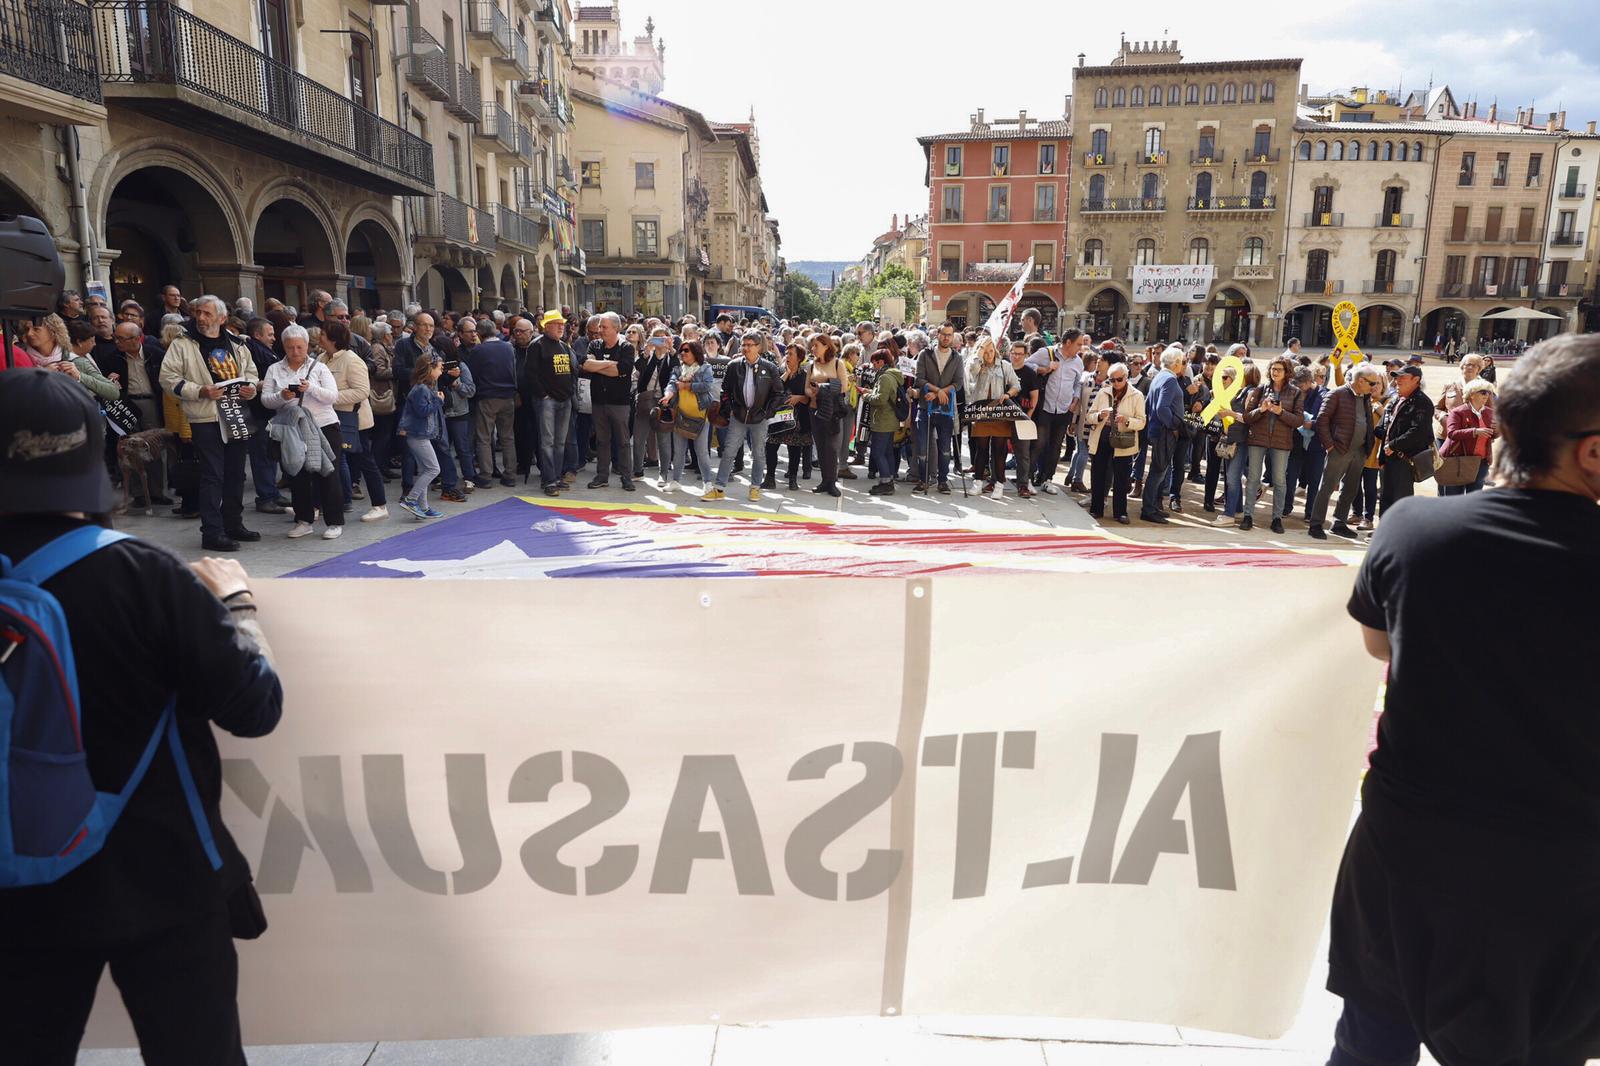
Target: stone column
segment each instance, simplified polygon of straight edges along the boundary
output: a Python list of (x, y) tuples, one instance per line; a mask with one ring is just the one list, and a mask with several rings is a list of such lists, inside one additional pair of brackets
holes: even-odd
[(1252, 312), (1248, 315), (1249, 333), (1247, 342), (1254, 348), (1263, 344), (1265, 335), (1264, 331), (1265, 325), (1264, 313)]
[(260, 287), (262, 268), (249, 264), (201, 264), (197, 267), (200, 290), (205, 294), (213, 294), (231, 303), (240, 297), (247, 297), (259, 308), (261, 302)]

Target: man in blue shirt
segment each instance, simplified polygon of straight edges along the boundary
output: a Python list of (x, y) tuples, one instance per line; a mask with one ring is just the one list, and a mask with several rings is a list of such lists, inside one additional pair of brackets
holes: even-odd
[(1162, 351), (1160, 358), (1161, 368), (1151, 383), (1146, 404), (1146, 433), (1150, 449), (1140, 517), (1144, 521), (1164, 524), (1169, 520), (1161, 507), (1164, 488), (1169, 481), (1179, 426), (1183, 417), (1183, 386), (1181, 370), (1185, 363), (1185, 352), (1181, 345), (1173, 344)]

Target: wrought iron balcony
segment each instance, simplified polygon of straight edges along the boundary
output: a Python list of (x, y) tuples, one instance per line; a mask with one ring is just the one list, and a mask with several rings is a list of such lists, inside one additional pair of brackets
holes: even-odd
[(1512, 244), (1542, 244), (1544, 239), (1544, 231), (1542, 227), (1537, 229), (1532, 228), (1521, 230), (1514, 228), (1502, 230), (1499, 238), (1503, 243)]
[(1558, 199), (1583, 199), (1587, 197), (1587, 184), (1566, 183), (1557, 186), (1555, 192)]
[(1364, 280), (1361, 285), (1361, 292), (1365, 294), (1410, 294), (1413, 290), (1414, 282), (1410, 280)]
[(490, 102), (483, 105), (481, 116), (477, 131), (478, 137), (487, 142), (488, 149), (513, 154), (517, 152), (517, 128), (510, 115), (503, 107), (496, 103)]
[(1187, 205), (1188, 211), (1217, 212), (1240, 211), (1270, 211), (1276, 208), (1276, 195), (1254, 196), (1236, 196), (1218, 196), (1203, 198), (1189, 198)]
[(1378, 228), (1412, 228), (1414, 216), (1409, 213), (1380, 213), (1375, 216), (1374, 226)]
[(525, 124), (518, 123), (516, 128), (517, 144), (517, 154), (528, 163), (533, 161), (535, 146), (535, 139), (531, 128)]
[[(413, 25), (410, 32), (410, 38), (413, 50), (406, 67), (406, 78), (428, 98), (439, 101), (449, 101), (453, 95), (453, 74), (448, 55), (438, 40), (428, 30)], [(415, 54), (419, 50), (425, 54)]]
[(1117, 161), (1116, 153), (1112, 152), (1097, 153), (1092, 151), (1084, 152), (1083, 165), (1090, 168), (1107, 167), (1115, 165)]
[(514, 245), (529, 251), (537, 251), (540, 243), (543, 226), (536, 220), (528, 217), (503, 204), (496, 207), (496, 234), (499, 241), (509, 245)]
[(1191, 150), (1189, 154), (1189, 160), (1192, 165), (1207, 166), (1219, 164), (1224, 160), (1223, 150), (1219, 148), (1215, 148), (1208, 150)]
[(479, 121), (482, 106), (480, 85), (478, 81), (467, 67), (458, 65), (456, 69), (456, 78), (453, 92), (444, 102), (445, 111), (466, 122), (475, 123)]
[(493, 0), (470, 0), (467, 5), (468, 13), (467, 33), (469, 40), (486, 46), (485, 51), (489, 58), (508, 61), (512, 59), (514, 46), (512, 39), (515, 34), (514, 28), (505, 14)]
[(1274, 266), (1264, 263), (1254, 264), (1236, 264), (1232, 271), (1232, 276), (1235, 280), (1246, 281), (1272, 280), (1275, 276)]
[[(71, 0), (0, 0), (0, 75), (8, 75), (35, 89), (50, 90), (96, 106), (103, 102), (89, 7)], [(59, 122), (69, 117), (74, 124), (99, 118), (104, 112), (78, 115), (79, 107), (62, 107), (47, 98), (11, 100), (12, 93), (7, 92), (8, 102), (20, 103), (34, 117)]]
[(1582, 231), (1573, 231), (1571, 232), (1557, 232), (1551, 239), (1551, 245), (1557, 247), (1579, 247), (1583, 245), (1584, 235)]
[(1262, 165), (1276, 163), (1281, 160), (1281, 150), (1274, 148), (1263, 152), (1252, 150), (1243, 154), (1242, 158), (1245, 163), (1255, 165)]
[(1113, 197), (1096, 199), (1084, 198), (1081, 209), (1084, 213), (1136, 213), (1165, 211), (1166, 205), (1166, 197)]
[(1436, 299), (1459, 299), (1465, 297), (1467, 289), (1465, 282), (1456, 281), (1454, 282), (1443, 282), (1436, 288)]
[(548, 78), (536, 77), (518, 83), (516, 92), (519, 103), (528, 108), (535, 116), (543, 121), (548, 121), (553, 118)]
[(496, 231), (494, 217), (488, 212), (480, 210), (444, 193), (437, 193), (427, 199), (423, 220), (417, 229), (417, 239), (439, 241), (468, 246), (480, 250), (492, 250), (496, 245)]
[(1583, 295), (1580, 285), (1564, 282), (1557, 284), (1546, 283), (1535, 287), (1534, 295), (1541, 299), (1580, 299)]
[(1291, 293), (1332, 295), (1344, 292), (1344, 282), (1340, 280), (1334, 280), (1322, 278), (1308, 278), (1304, 279), (1294, 279), (1291, 283)]
[(1312, 228), (1333, 228), (1344, 227), (1344, 216), (1342, 212), (1309, 212), (1304, 217), (1304, 226)]
[(1521, 284), (1514, 284), (1501, 282), (1493, 284), (1473, 284), (1469, 290), (1472, 298), (1487, 299), (1523, 299), (1532, 297), (1534, 293), (1530, 291), (1531, 286), (1525, 283)]
[(372, 190), (392, 194), (430, 193), (433, 185), (432, 145), (352, 102), (340, 92), (312, 80), (167, 0), (92, 0), (103, 86), (132, 106), (151, 111), (196, 134), (214, 136), (278, 158), (288, 158)]
[(558, 252), (558, 266), (567, 272), (579, 276), (585, 276), (587, 272), (587, 252), (581, 248), (575, 248), (571, 250), (562, 250)]
[(531, 74), (532, 70), (530, 62), (530, 49), (526, 38), (519, 33), (513, 32), (511, 40), (511, 53), (509, 57), (509, 62), (515, 74), (525, 78)]
[(1138, 166), (1164, 166), (1168, 162), (1169, 154), (1165, 149), (1153, 152), (1141, 152), (1138, 156), (1136, 162)]

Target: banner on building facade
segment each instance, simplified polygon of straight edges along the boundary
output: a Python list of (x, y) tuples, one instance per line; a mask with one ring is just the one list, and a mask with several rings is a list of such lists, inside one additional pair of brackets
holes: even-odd
[(1134, 265), (1132, 303), (1205, 303), (1215, 274), (1215, 265), (1178, 264), (1164, 265)]
[[(841, 581), (267, 581), (257, 593), (288, 698), (281, 726), (266, 739), (224, 739), (224, 817), (253, 868), (271, 928), (239, 946), (246, 1043), (432, 1039), (834, 1016), (958, 1013), (1120, 1018), (1272, 1037), (1294, 1019), (1322, 928), (1361, 767), (1377, 673), (1344, 609), (1350, 570), (1321, 569)], [(1237, 664), (1234, 641), (1185, 657), (1162, 652), (1149, 603), (1169, 619), (1204, 616), (1223, 592), (1232, 601), (1287, 605), (1263, 618), (1284, 646), (1314, 646), (1286, 700), (1279, 674)], [(98, 1000), (87, 1046), (130, 1046), (132, 1032), (109, 980)], [(1012, 612), (1025, 602), (1058, 604), (1057, 625), (1016, 627)], [(848, 646), (833, 637), (844, 626), (864, 638)]]

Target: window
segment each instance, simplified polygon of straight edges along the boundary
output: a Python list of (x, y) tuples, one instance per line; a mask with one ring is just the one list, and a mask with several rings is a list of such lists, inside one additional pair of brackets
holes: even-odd
[(962, 188), (957, 185), (948, 185), (943, 188), (943, 199), (942, 222), (963, 222), (962, 211)]
[(1328, 157), (1328, 146), (1326, 141), (1319, 141), (1316, 143), (1314, 157), (1317, 160), (1326, 160)]
[(1496, 154), (1491, 183), (1492, 187), (1504, 187), (1508, 185), (1509, 171), (1509, 163), (1510, 157), (1509, 153), (1502, 152)]
[(1349, 145), (1347, 157), (1349, 160), (1358, 161), (1361, 159), (1361, 143), (1357, 140), (1352, 140)]
[(945, 163), (944, 176), (949, 177), (959, 177), (962, 173), (962, 148), (958, 145), (950, 145), (945, 148)]
[(1390, 249), (1386, 249), (1379, 252), (1376, 258), (1374, 280), (1377, 286), (1381, 286), (1377, 291), (1391, 291), (1396, 271), (1397, 255), (1395, 251)]
[(990, 185), (988, 191), (988, 220), (992, 222), (1002, 222), (1009, 221), (1009, 186), (1003, 185)]
[(1205, 127), (1200, 130), (1198, 136), (1198, 143), (1195, 153), (1196, 158), (1200, 160), (1210, 160), (1216, 157), (1215, 141), (1216, 137), (1216, 131), (1214, 127)]
[(1298, 150), (1298, 157), (1302, 160), (1310, 160), (1312, 155), (1312, 143), (1308, 140), (1303, 140), (1299, 143)]
[(640, 314), (659, 317), (664, 314), (664, 296), (665, 284), (660, 281), (634, 281), (633, 286), (634, 311)]
[(1141, 197), (1146, 200), (1152, 200), (1158, 197), (1160, 192), (1158, 175), (1152, 173), (1148, 173), (1143, 176), (1141, 183)]
[(1131, 106), (1143, 106), (1144, 102), (1144, 91), (1142, 86), (1135, 86), (1131, 89), (1130, 100)]
[(1096, 173), (1090, 176), (1088, 198), (1089, 204), (1098, 206), (1103, 203), (1105, 196), (1105, 190), (1106, 180), (1104, 174)]
[(1470, 205), (1457, 205), (1453, 207), (1451, 226), (1448, 239), (1454, 241), (1465, 241), (1470, 213)]
[(1151, 106), (1160, 106), (1163, 98), (1163, 92), (1162, 87), (1158, 84), (1152, 84), (1149, 88), (1149, 102)]
[(939, 249), (939, 281), (961, 281), (961, 244), (940, 244)]
[(1148, 161), (1154, 161), (1159, 157), (1162, 147), (1162, 128), (1153, 126), (1146, 129), (1144, 141), (1144, 155)]
[(1462, 154), (1458, 176), (1458, 186), (1470, 186), (1474, 184), (1475, 152), (1466, 152)]
[(1580, 195), (1578, 181), (1580, 171), (1578, 167), (1569, 165), (1567, 169), (1564, 182), (1562, 183), (1560, 195), (1564, 198), (1575, 198)]
[(1055, 175), (1056, 156), (1057, 146), (1053, 144), (1042, 144), (1039, 148), (1039, 174)]
[(1119, 107), (1125, 106), (1126, 99), (1125, 90), (1119, 87), (1114, 90), (1112, 107)]
[(1254, 82), (1245, 82), (1242, 87), (1241, 96), (1242, 102), (1248, 103), (1256, 101), (1256, 88)]
[(1108, 155), (1108, 131), (1104, 128), (1093, 130), (1091, 134), (1091, 153), (1097, 156), (1104, 157)]
[(1048, 282), (1052, 279), (1055, 256), (1053, 243), (1036, 243), (1032, 245), (1031, 256), (1033, 263), (1030, 279), (1037, 282)]
[(1199, 103), (1199, 85), (1191, 84), (1187, 87), (1186, 96), (1186, 103), (1191, 105)]
[(1082, 257), (1082, 264), (1090, 266), (1099, 266), (1104, 264), (1104, 249), (1103, 242), (1098, 239), (1090, 239), (1084, 243)]
[(1034, 221), (1056, 221), (1056, 186), (1051, 183), (1042, 183), (1035, 186)]
[(1263, 101), (1270, 101), (1275, 99), (1275, 83), (1271, 81), (1266, 81), (1261, 84), (1260, 96)]
[[(1245, 240), (1242, 253), (1242, 265), (1256, 266), (1264, 264), (1264, 239), (1259, 237), (1250, 237)], [(1253, 83), (1246, 83), (1246, 88), (1250, 89)]]
[(1476, 284), (1481, 288), (1487, 289), (1498, 284), (1500, 259), (1496, 256), (1480, 256), (1477, 262)]
[(1385, 141), (1383, 148), (1383, 160), (1388, 161), (1392, 160), (1394, 156), (1393, 149), (1393, 142)]
[(1204, 104), (1216, 104), (1218, 97), (1216, 83), (1208, 83), (1204, 89)]
[(580, 241), (583, 249), (588, 255), (597, 256), (602, 256), (606, 254), (605, 232), (605, 219), (583, 219), (580, 225)]
[(1451, 255), (1446, 258), (1445, 275), (1445, 284), (1449, 286), (1460, 286), (1465, 278), (1465, 269), (1466, 257), (1462, 255)]
[(1334, 141), (1332, 145), (1332, 154), (1331, 158), (1334, 160), (1342, 160), (1344, 156), (1344, 142), (1340, 141)]
[(1206, 265), (1211, 262), (1209, 240), (1203, 237), (1196, 237), (1191, 240), (1189, 246), (1189, 265)]
[(1307, 254), (1306, 281), (1308, 288), (1315, 287), (1320, 290), (1326, 281), (1329, 257), (1328, 251), (1324, 249), (1314, 249)]
[(1382, 214), (1380, 218), (1380, 224), (1384, 226), (1396, 227), (1401, 224), (1400, 214), (1402, 209), (1403, 190), (1396, 185), (1385, 188)]
[(1154, 239), (1144, 238), (1137, 241), (1135, 253), (1135, 265), (1154, 265), (1156, 261), (1156, 245)]
[(636, 180), (636, 189), (655, 189), (655, 164), (651, 162), (635, 162)]
[(1007, 262), (1009, 258), (1009, 244), (1005, 242), (986, 242), (984, 246), (984, 261), (988, 263), (1000, 263)]
[(1515, 239), (1520, 242), (1528, 242), (1533, 240), (1534, 212), (1534, 207), (1522, 207), (1519, 212), (1516, 230)]
[(1374, 140), (1368, 142), (1367, 158), (1374, 161), (1379, 160), (1379, 151), (1377, 142)]
[(1170, 106), (1176, 106), (1180, 104), (1181, 100), (1181, 93), (1180, 86), (1175, 84), (1168, 87), (1168, 99), (1167, 101)]
[(1413, 160), (1419, 162), (1423, 160), (1423, 146), (1420, 140), (1413, 143)]
[(601, 188), (601, 163), (597, 161), (585, 161), (580, 163), (581, 185), (585, 188)]
[(1576, 212), (1569, 210), (1563, 210), (1558, 213), (1558, 223), (1556, 239), (1565, 243), (1570, 243), (1576, 232)]
[(1108, 103), (1108, 96), (1107, 91), (1104, 87), (1095, 89), (1094, 98), (1094, 106), (1098, 108), (1106, 107)]
[(1534, 153), (1530, 155), (1526, 175), (1525, 188), (1536, 188), (1540, 186), (1542, 177), (1542, 153)]
[(1258, 208), (1264, 206), (1264, 200), (1267, 194), (1268, 177), (1265, 171), (1253, 171), (1250, 179), (1249, 194), (1251, 201), (1251, 207)]
[(1503, 217), (1503, 207), (1494, 206), (1487, 209), (1484, 231), (1484, 241), (1498, 241), (1501, 235), (1500, 231)]
[(1564, 260), (1551, 261), (1546, 296), (1566, 296), (1567, 292), (1568, 261)]
[(1222, 92), (1222, 103), (1229, 104), (1236, 102), (1237, 96), (1235, 83), (1229, 82), (1224, 84)]
[(1312, 215), (1311, 224), (1315, 226), (1333, 225), (1332, 213), (1333, 209), (1333, 187), (1325, 185), (1313, 187)]
[(1007, 176), (1009, 172), (1009, 145), (994, 145), (992, 151), (992, 176)]
[(654, 256), (659, 255), (659, 220), (651, 219), (635, 219), (634, 224), (634, 252), (636, 256)]
[[(1252, 148), (1252, 156), (1257, 160), (1264, 161), (1271, 151), (1271, 144), (1272, 128), (1267, 126), (1256, 127)], [(1254, 83), (1247, 83), (1248, 86)]]
[(1201, 172), (1196, 179), (1195, 190), (1196, 206), (1202, 208), (1208, 207), (1212, 195), (1213, 183), (1213, 176), (1208, 172)]
[(1533, 260), (1523, 257), (1519, 257), (1508, 260), (1505, 280), (1507, 287), (1518, 292), (1530, 283), (1533, 271)]

